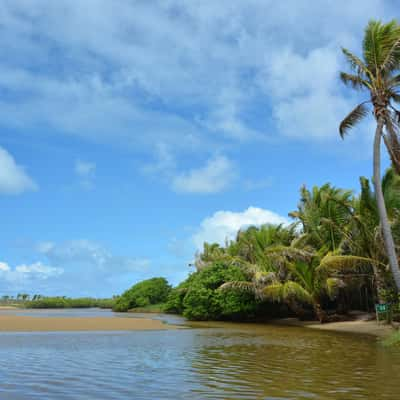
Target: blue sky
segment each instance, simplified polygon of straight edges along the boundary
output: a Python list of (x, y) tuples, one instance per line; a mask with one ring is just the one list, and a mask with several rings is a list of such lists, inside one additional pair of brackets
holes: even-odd
[(341, 45), (359, 53), (363, 29), (370, 18), (391, 19), (399, 16), (393, 0), (302, 1), (216, 1), (42, 0), (3, 0), (0, 4), (0, 222), (0, 294), (29, 293), (104, 296), (117, 294), (139, 280), (154, 276), (165, 276), (175, 285), (187, 275), (194, 254), (204, 240), (223, 242), (244, 225), (287, 222), (287, 214), (296, 207), (300, 185), (312, 186), (330, 182), (337, 186), (358, 190), (358, 176), (371, 176), (372, 117), (343, 142), (338, 136), (338, 123), (361, 97), (341, 87), (337, 72), (345, 68), (340, 51)]

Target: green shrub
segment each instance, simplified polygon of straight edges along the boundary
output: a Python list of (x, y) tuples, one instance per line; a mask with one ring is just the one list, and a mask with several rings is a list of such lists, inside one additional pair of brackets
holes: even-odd
[(246, 280), (246, 276), (240, 268), (233, 266), (227, 266), (221, 263), (217, 263), (213, 265), (190, 275), (188, 279), (171, 291), (165, 306), (165, 312), (175, 312), (183, 315), (190, 320), (207, 320), (226, 319), (249, 318), (254, 317), (257, 307), (257, 303), (252, 295), (248, 293), (233, 290), (227, 291), (222, 291), (218, 288), (224, 283), (230, 281), (241, 281)]
[(149, 305), (161, 303), (165, 302), (171, 290), (171, 287), (165, 278), (154, 278), (145, 280), (136, 284), (126, 291), (117, 299), (113, 308), (114, 311), (123, 312), (136, 307), (145, 307)]

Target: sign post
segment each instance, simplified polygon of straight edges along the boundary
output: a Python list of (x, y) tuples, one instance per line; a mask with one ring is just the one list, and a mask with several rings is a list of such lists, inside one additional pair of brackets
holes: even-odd
[(378, 324), (380, 321), (380, 315), (385, 313), (387, 321), (389, 319), (390, 305), (387, 303), (384, 303), (380, 304), (375, 304), (376, 318)]

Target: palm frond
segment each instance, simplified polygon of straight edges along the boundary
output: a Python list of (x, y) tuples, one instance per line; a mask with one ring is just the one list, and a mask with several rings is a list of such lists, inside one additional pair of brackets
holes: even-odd
[(333, 255), (328, 253), (321, 261), (317, 269), (318, 272), (328, 271), (353, 272), (362, 272), (369, 271), (372, 264), (378, 265), (385, 266), (385, 264), (373, 259), (366, 257), (357, 256), (349, 255)]
[(384, 64), (386, 60), (390, 63), (389, 59), (391, 58), (390, 54), (396, 41), (400, 38), (400, 31), (397, 23), (394, 19), (388, 23), (384, 24), (382, 22), (375, 20), (370, 20), (366, 28), (363, 43), (363, 54), (367, 67), (372, 73), (375, 76), (382, 72), (381, 68)]
[(263, 297), (267, 300), (274, 302), (282, 302), (284, 301), (283, 294), (283, 284), (281, 283), (275, 283), (264, 288), (263, 293)]
[(245, 291), (253, 293), (255, 292), (255, 287), (254, 283), (246, 281), (230, 281), (232, 282), (227, 282), (221, 285), (218, 289), (222, 291), (234, 290)]
[(284, 300), (288, 301), (292, 300), (296, 300), (300, 302), (312, 304), (313, 300), (311, 294), (306, 290), (299, 284), (296, 282), (292, 281), (288, 281), (283, 284), (282, 294), (284, 299)]
[(381, 66), (381, 70), (386, 74), (398, 68), (400, 63), (400, 37), (396, 40), (395, 40), (391, 48), (388, 52)]
[(310, 252), (304, 249), (296, 248), (291, 246), (275, 245), (277, 246), (272, 246), (265, 250), (266, 254), (273, 257), (274, 255), (286, 257), (290, 260), (294, 260), (309, 261), (313, 257), (313, 253)]
[(400, 84), (400, 74), (397, 74), (389, 79), (387, 83), (388, 87), (393, 90), (394, 89), (396, 89)]
[(342, 47), (342, 51), (346, 58), (352, 70), (356, 71), (357, 75), (360, 76), (365, 75), (363, 76), (368, 77), (371, 79), (373, 78), (371, 73), (368, 69), (368, 68), (362, 60), (348, 50)]
[(340, 78), (343, 83), (347, 86), (349, 86), (355, 89), (360, 89), (365, 88), (363, 87), (370, 88), (371, 87), (369, 83), (360, 76), (358, 75), (349, 74), (344, 72), (340, 72)]
[(361, 103), (354, 108), (343, 120), (340, 124), (339, 129), (340, 134), (343, 139), (344, 135), (359, 122), (368, 114), (368, 110), (364, 103)]

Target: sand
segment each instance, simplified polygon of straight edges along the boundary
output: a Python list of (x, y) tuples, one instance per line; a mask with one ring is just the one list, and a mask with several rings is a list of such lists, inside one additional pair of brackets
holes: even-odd
[(285, 318), (287, 319), (274, 320), (273, 324), (294, 326), (327, 331), (340, 332), (345, 332), (370, 335), (383, 338), (388, 336), (396, 330), (392, 326), (382, 322), (378, 324), (375, 320), (360, 319), (340, 322), (333, 322), (321, 324), (319, 322), (311, 321), (301, 321), (295, 318)]
[(164, 324), (162, 321), (143, 318), (121, 318), (115, 317), (111, 318), (101, 317), (90, 317), (86, 318), (78, 317), (37, 317), (13, 315), (0, 315), (0, 332), (22, 332), (45, 331), (127, 331), (150, 330), (156, 330), (177, 329), (178, 327), (171, 325)]
[(390, 325), (383, 323), (379, 323), (379, 324), (375, 321), (355, 320), (357, 321), (334, 322), (323, 324), (315, 324), (305, 325), (308, 327), (314, 329), (341, 332), (348, 332), (362, 334), (366, 334), (375, 336), (380, 337), (386, 337), (394, 332), (394, 328)]

